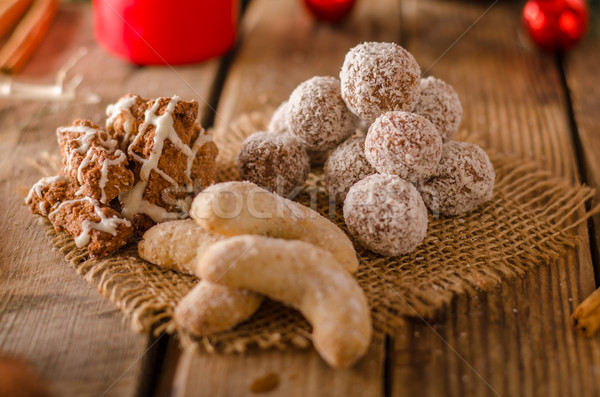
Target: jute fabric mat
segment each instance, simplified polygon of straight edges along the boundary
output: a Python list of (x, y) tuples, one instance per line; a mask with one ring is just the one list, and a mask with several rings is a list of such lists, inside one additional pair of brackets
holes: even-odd
[[(395, 331), (407, 316), (431, 319), (458, 294), (491, 290), (506, 279), (524, 274), (528, 269), (557, 259), (578, 242), (572, 230), (589, 216), (591, 211), (582, 215), (584, 203), (594, 195), (592, 189), (555, 176), (532, 163), (491, 153), (490, 158), (496, 170), (497, 176), (493, 199), (469, 213), (456, 217), (430, 217), (428, 234), (424, 242), (411, 253), (397, 257), (384, 257), (366, 250), (356, 243), (360, 264), (356, 277), (365, 292), (371, 307), (376, 339)], [(267, 348), (309, 347), (311, 327), (298, 312), (277, 302), (266, 300), (250, 319), (231, 330), (197, 340), (179, 332), (171, 318), (176, 304), (198, 281), (194, 277), (159, 268), (140, 259), (134, 244), (108, 258), (97, 260), (88, 258), (86, 250), (77, 248), (71, 237), (64, 233), (56, 233), (50, 224), (45, 220), (47, 233), (51, 236), (53, 245), (63, 253), (67, 261), (90, 283), (111, 300), (130, 320), (134, 331), (177, 334), (185, 344), (193, 344), (208, 351), (242, 352), (251, 347)], [(264, 127), (267, 118), (262, 114), (244, 115), (230, 126), (214, 133), (219, 148), (218, 177), (220, 181), (239, 179), (235, 164), (235, 155), (243, 138)], [(340, 205), (330, 204), (321, 171), (314, 168), (303, 190), (295, 199), (331, 219), (346, 231)]]

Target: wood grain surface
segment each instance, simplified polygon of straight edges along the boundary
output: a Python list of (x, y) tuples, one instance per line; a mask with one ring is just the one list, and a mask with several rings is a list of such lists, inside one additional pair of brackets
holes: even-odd
[(244, 355), (220, 355), (203, 353), (190, 349), (183, 352), (178, 364), (172, 391), (173, 396), (212, 396), (219, 397), (252, 395), (263, 388), (256, 385), (261, 383), (261, 379), (270, 376), (278, 380), (276, 386), (263, 391), (270, 396), (288, 396), (293, 397), (329, 395), (350, 396), (381, 396), (383, 392), (384, 369), (383, 360), (385, 354), (384, 343), (373, 344), (366, 356), (350, 369), (338, 370), (330, 368), (312, 349), (279, 351), (275, 350), (251, 351)]
[[(412, 391), (424, 396), (486, 396), (493, 395), (530, 396), (596, 395), (600, 390), (600, 383), (595, 375), (600, 344), (598, 339), (584, 340), (577, 336), (569, 326), (569, 317), (577, 303), (595, 288), (592, 262), (589, 249), (587, 229), (584, 225), (577, 230), (582, 242), (578, 249), (559, 261), (529, 272), (525, 277), (505, 283), (494, 293), (459, 298), (441, 314), (441, 320), (433, 326), (415, 319), (410, 332), (400, 331), (394, 341), (392, 376), (392, 395), (405, 395)], [(435, 1), (403, 1), (406, 32), (405, 44), (427, 72), (451, 83), (459, 93), (464, 109), (462, 129), (489, 148), (521, 158), (534, 158), (544, 168), (574, 180), (579, 177), (565, 93), (561, 84), (561, 73), (553, 56), (539, 52), (524, 36), (520, 24), (520, 3), (514, 2), (478, 2)]]
[[(590, 4), (590, 29), (586, 37), (583, 41), (564, 56), (564, 65), (565, 79), (572, 104), (574, 128), (577, 132), (576, 144), (578, 145), (580, 163), (585, 182), (596, 189), (600, 189), (600, 119), (599, 115), (600, 103), (600, 78), (597, 73), (600, 68), (600, 28), (598, 24), (600, 18), (600, 4), (596, 2)], [(598, 247), (600, 247), (600, 216), (596, 216), (593, 221), (594, 237), (596, 249), (596, 257), (598, 257)], [(600, 281), (600, 268), (596, 267), (597, 276), (596, 281)]]
[[(0, 352), (26, 357), (48, 379), (56, 395), (99, 396), (243, 396), (263, 392), (267, 396), (307, 395), (374, 396), (600, 396), (600, 336), (585, 340), (575, 334), (568, 324), (573, 308), (595, 288), (593, 255), (597, 258), (598, 242), (590, 249), (588, 224), (576, 229), (582, 244), (560, 261), (541, 266), (491, 292), (459, 297), (441, 311), (435, 321), (410, 318), (393, 338), (373, 344), (367, 356), (350, 370), (338, 371), (329, 368), (313, 350), (251, 351), (242, 356), (211, 354), (190, 350), (180, 351), (177, 340), (134, 334), (119, 311), (84, 281), (52, 247), (38, 222), (22, 204), (24, 190), (43, 175), (29, 161), (45, 153), (58, 154), (54, 130), (80, 116), (101, 122), (106, 104), (129, 91), (150, 97), (176, 94), (201, 101), (203, 123), (212, 120), (210, 108), (216, 108), (215, 126), (227, 125), (243, 113), (275, 108), (298, 83), (314, 75), (337, 75), (347, 49), (366, 40), (397, 41), (413, 53), (425, 74), (437, 76), (452, 84), (459, 94), (465, 111), (460, 131), (488, 148), (521, 158), (532, 158), (556, 174), (600, 188), (599, 140), (600, 114), (599, 62), (600, 30), (593, 25), (585, 41), (563, 57), (564, 70), (555, 56), (539, 52), (528, 40), (520, 25), (521, 1), (397, 0), (359, 1), (350, 19), (334, 27), (313, 21), (297, 0), (252, 0), (244, 16), (240, 41), (229, 66), (218, 60), (185, 67), (134, 67), (105, 54), (93, 41), (90, 4), (63, 4), (51, 31), (32, 60), (19, 77), (20, 81), (51, 83), (54, 73), (81, 46), (89, 51), (69, 75), (83, 74), (79, 94), (99, 94), (99, 104), (0, 100), (0, 272)], [(593, 20), (598, 21), (598, 7), (592, 6)], [(573, 216), (582, 216), (583, 207)]]
[[(152, 380), (148, 376), (155, 366), (156, 350), (151, 337), (133, 333), (121, 312), (107, 299), (102, 296), (69, 266), (60, 253), (52, 250), (51, 243), (42, 226), (23, 204), (24, 191), (43, 175), (29, 163), (44, 154), (58, 155), (55, 131), (58, 126), (69, 124), (76, 118), (89, 118), (97, 122), (102, 121), (106, 104), (129, 92), (151, 97), (177, 94), (184, 98), (209, 99), (219, 65), (218, 61), (174, 69), (162, 67), (141, 68), (126, 64), (108, 55), (96, 46), (92, 33), (91, 8), (86, 4), (63, 4), (50, 32), (24, 71), (15, 78), (22, 82), (51, 84), (58, 69), (82, 46), (89, 50), (70, 72), (69, 77), (81, 73), (83, 78), (78, 94), (94, 93), (100, 96), (100, 104), (86, 104), (79, 101), (63, 104), (40, 101), (0, 100), (0, 231), (0, 354), (15, 355), (29, 360), (51, 384), (52, 391), (58, 396), (131, 396), (148, 394)], [(207, 105), (201, 103), (202, 117), (208, 116)]]

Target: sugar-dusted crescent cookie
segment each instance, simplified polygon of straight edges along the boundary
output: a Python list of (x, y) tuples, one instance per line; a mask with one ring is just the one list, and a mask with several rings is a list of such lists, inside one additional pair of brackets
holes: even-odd
[[(263, 299), (261, 295), (248, 291), (234, 289), (201, 280), (177, 305), (175, 309), (174, 318), (179, 328), (184, 330), (195, 336), (208, 335), (228, 329), (249, 318), (259, 307)], [(216, 242), (225, 239), (225, 237), (208, 231), (198, 225), (192, 219), (165, 222), (156, 225), (145, 232), (142, 239), (138, 244), (138, 250), (140, 257), (158, 266), (189, 274), (194, 275), (193, 266), (197, 257)]]
[(209, 335), (232, 328), (249, 317), (256, 312), (263, 300), (263, 296), (248, 290), (236, 289), (202, 280), (176, 305), (174, 316), (175, 321), (179, 328), (185, 330), (191, 334), (197, 336)]
[(226, 237), (212, 232), (210, 232), (198, 225), (192, 219), (165, 222), (157, 224), (145, 232), (142, 239), (138, 244), (138, 252), (141, 258), (156, 265), (189, 274), (194, 274), (189, 264), (196, 258), (199, 251), (211, 244)]
[(197, 195), (192, 204), (190, 215), (198, 224), (207, 229), (224, 235), (231, 236), (246, 234), (262, 235), (281, 238), (302, 240), (320, 247), (331, 252), (339, 263), (348, 271), (355, 272), (358, 268), (358, 262), (355, 250), (349, 237), (338, 227), (315, 211), (298, 203), (267, 191), (250, 182), (225, 182), (210, 186)]
[(198, 258), (195, 271), (205, 280), (233, 288), (246, 289), (260, 293), (297, 308), (313, 326), (313, 341), (315, 348), (327, 363), (335, 367), (349, 367), (365, 354), (369, 346), (372, 333), (370, 311), (367, 300), (361, 288), (351, 274), (344, 270), (330, 252), (303, 241), (278, 239), (268, 237), (244, 235), (230, 238), (217, 242)]

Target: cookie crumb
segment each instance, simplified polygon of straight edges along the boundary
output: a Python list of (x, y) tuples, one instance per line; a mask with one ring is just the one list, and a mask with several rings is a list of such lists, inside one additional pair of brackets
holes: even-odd
[(274, 390), (278, 386), (280, 381), (279, 376), (275, 373), (271, 372), (264, 375), (255, 378), (252, 382), (250, 386), (250, 391), (254, 394), (265, 393)]

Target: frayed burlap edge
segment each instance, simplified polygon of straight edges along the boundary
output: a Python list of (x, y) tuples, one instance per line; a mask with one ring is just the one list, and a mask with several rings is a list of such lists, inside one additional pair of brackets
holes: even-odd
[[(594, 195), (593, 190), (540, 170), (536, 164), (492, 153), (490, 157), (496, 169), (497, 179), (493, 199), (475, 210), (460, 217), (446, 218), (431, 217), (427, 239), (414, 251), (404, 256), (389, 258), (374, 254), (356, 244), (361, 266), (356, 276), (371, 305), (376, 339), (395, 331), (407, 315), (431, 318), (458, 294), (492, 289), (505, 279), (523, 275), (529, 268), (555, 260), (579, 242), (572, 230), (597, 210), (585, 212), (582, 205)], [(193, 338), (178, 331), (172, 319), (174, 306), (198, 282), (194, 277), (159, 268), (140, 259), (134, 244), (112, 256), (101, 260), (89, 259), (86, 250), (77, 248), (66, 233), (58, 233), (44, 220), (53, 245), (62, 252), (69, 263), (127, 316), (135, 331), (177, 334), (184, 345), (192, 345), (210, 352), (242, 352), (253, 346), (263, 348), (310, 347), (310, 326), (298, 312), (268, 299), (253, 317), (232, 330), (208, 337)], [(234, 159), (242, 139), (265, 126), (266, 117), (260, 114), (244, 115), (228, 129), (214, 132), (220, 151), (218, 160), (218, 180), (239, 179)], [(330, 211), (326, 188), (318, 169), (314, 169), (302, 193), (295, 199), (329, 217), (345, 230), (340, 208)]]

